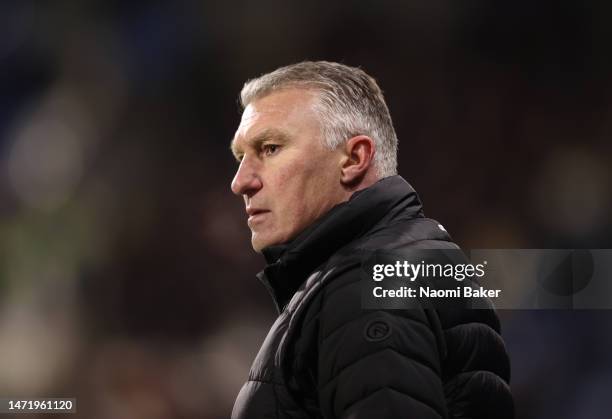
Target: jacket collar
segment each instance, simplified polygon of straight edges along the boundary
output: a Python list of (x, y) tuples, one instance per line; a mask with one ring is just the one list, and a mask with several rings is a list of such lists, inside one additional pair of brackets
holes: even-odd
[(336, 206), (307, 228), (289, 243), (267, 247), (262, 252), (268, 264), (257, 276), (269, 290), (279, 311), (280, 312), (310, 273), (343, 246), (364, 235), (378, 223), (384, 220), (389, 221), (400, 214), (411, 218), (423, 216), (422, 205), (414, 189), (399, 175), (383, 178), (370, 187), (354, 193), (349, 200)]

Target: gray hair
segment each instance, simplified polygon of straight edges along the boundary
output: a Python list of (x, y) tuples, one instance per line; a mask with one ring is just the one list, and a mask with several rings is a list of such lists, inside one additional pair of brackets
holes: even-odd
[(381, 90), (374, 79), (360, 69), (337, 63), (322, 61), (312, 62), (307, 61), (279, 68), (272, 72), (246, 82), (240, 94), (240, 102), (243, 109), (251, 102), (279, 90), (290, 88), (300, 88), (313, 89), (319, 93), (315, 109), (320, 118), (324, 144), (331, 149), (335, 149), (356, 135), (367, 135), (374, 141), (376, 149), (374, 157), (374, 165), (380, 178), (395, 175), (397, 171), (397, 138), (388, 109)]

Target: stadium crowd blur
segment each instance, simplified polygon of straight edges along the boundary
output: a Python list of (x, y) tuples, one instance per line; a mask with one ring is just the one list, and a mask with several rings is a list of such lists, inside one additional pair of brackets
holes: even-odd
[[(440, 220), (463, 248), (612, 248), (612, 116), (611, 3), (556, 1), (471, 2), (425, 1), (286, 2), (279, 0), (240, 3), (195, 1), (178, 2), (62, 1), (11, 1), (0, 3), (0, 397), (77, 397), (78, 416), (92, 419), (225, 418), (275, 313), (270, 297), (254, 276), (263, 266), (263, 259), (251, 250), (243, 203), (228, 189), (236, 166), (227, 148), (240, 119), (236, 96), (245, 80), (283, 65), (307, 59), (325, 59), (360, 66), (376, 77), (385, 92), (400, 142), (399, 171), (420, 193), (428, 216)], [(512, 384), (519, 418), (609, 418), (612, 378), (612, 315), (607, 311), (501, 311), (502, 328), (513, 361)]]

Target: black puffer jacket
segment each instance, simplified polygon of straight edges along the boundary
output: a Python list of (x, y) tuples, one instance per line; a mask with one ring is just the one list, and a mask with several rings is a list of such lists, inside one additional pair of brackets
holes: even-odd
[(232, 414), (233, 419), (296, 418), (420, 418), (501, 418), (513, 418), (513, 403), (509, 388), (509, 361), (500, 333), (499, 321), (493, 310), (460, 309), (363, 310), (361, 303), (360, 271), (364, 252), (375, 250), (430, 249), (457, 249), (446, 232), (435, 221), (424, 218), (418, 196), (408, 183), (398, 176), (392, 176), (354, 195), (351, 199), (333, 209), (289, 244), (265, 249), (264, 254), (269, 264), (259, 276), (272, 294), (280, 313), (264, 342), (253, 364), (247, 381), (239, 393)]

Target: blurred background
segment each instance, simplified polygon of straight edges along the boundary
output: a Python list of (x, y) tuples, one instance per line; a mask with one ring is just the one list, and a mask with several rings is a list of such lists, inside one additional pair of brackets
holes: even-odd
[[(245, 80), (283, 65), (307, 59), (325, 59), (363, 67), (384, 89), (400, 141), (400, 173), (420, 192), (428, 216), (440, 220), (463, 248), (611, 248), (612, 110), (611, 3), (590, 1), (417, 1), (289, 2), (277, 0), (242, 2), (178, 1), (174, 2), (68, 1), (43, 2), (22, 0), (0, 2), (0, 396), (5, 397), (77, 397), (79, 418), (227, 418), (257, 350), (276, 314), (270, 297), (254, 276), (263, 266), (263, 259), (251, 250), (243, 203), (228, 190), (236, 166), (227, 148), (240, 119), (237, 96)], [(512, 384), (519, 418), (609, 418), (612, 377), (612, 314), (608, 311), (500, 312), (504, 335), (513, 361)]]

